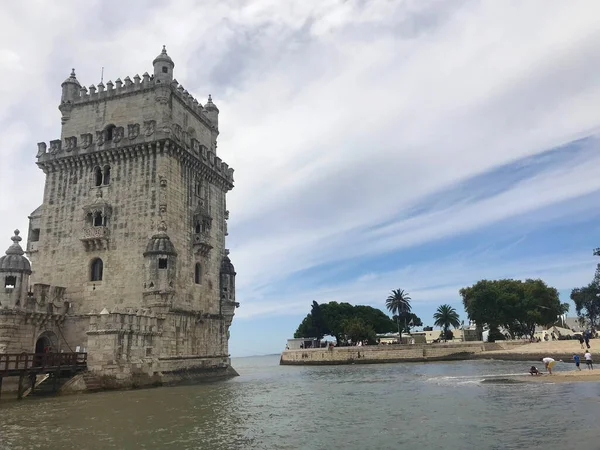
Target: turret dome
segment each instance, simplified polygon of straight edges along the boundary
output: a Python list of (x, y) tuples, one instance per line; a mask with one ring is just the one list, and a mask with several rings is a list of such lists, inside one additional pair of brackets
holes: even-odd
[(169, 63), (173, 67), (174, 67), (174, 63), (170, 56), (168, 55), (166, 50), (166, 46), (163, 45), (163, 48), (160, 54), (154, 59), (153, 64), (154, 65), (155, 65), (159, 62), (165, 62)]
[(1, 257), (0, 258), (0, 272), (19, 272), (28, 274), (32, 274), (31, 265), (28, 259), (24, 256), (24, 252), (19, 243), (22, 239), (19, 235), (19, 230), (15, 230), (14, 235), (11, 239), (14, 243), (5, 251), (6, 255)]
[(170, 255), (177, 256), (177, 253), (172, 242), (166, 232), (166, 226), (164, 223), (160, 223), (158, 233), (154, 235), (149, 239), (144, 256), (155, 255)]
[(236, 273), (233, 265), (229, 257), (227, 255), (223, 257), (220, 270), (221, 274), (223, 274), (236, 275)]

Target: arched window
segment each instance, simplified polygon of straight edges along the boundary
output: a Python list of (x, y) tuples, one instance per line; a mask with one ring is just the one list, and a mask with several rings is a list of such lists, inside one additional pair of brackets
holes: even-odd
[(108, 185), (110, 182), (110, 173), (111, 169), (108, 165), (104, 167), (103, 182), (104, 185)]
[(95, 168), (95, 186), (100, 186), (102, 185), (103, 177), (102, 171), (100, 167), (96, 167), (98, 168)]
[(197, 221), (195, 227), (195, 233), (197, 233), (197, 234), (201, 232), (201, 226), (199, 221)]
[(108, 125), (105, 130), (105, 140), (107, 141), (111, 141), (113, 137), (113, 132), (116, 127), (115, 126), (115, 125), (110, 124), (112, 125)]
[(96, 212), (94, 216), (93, 225), (96, 226), (103, 226), (103, 218), (100, 212)]
[(201, 265), (200, 263), (196, 263), (195, 265), (195, 269), (194, 276), (195, 284), (201, 284), (201, 279), (202, 275), (201, 270)]
[(103, 263), (101, 259), (100, 258), (96, 258), (92, 260), (90, 268), (90, 280), (93, 281), (101, 281), (103, 278)]

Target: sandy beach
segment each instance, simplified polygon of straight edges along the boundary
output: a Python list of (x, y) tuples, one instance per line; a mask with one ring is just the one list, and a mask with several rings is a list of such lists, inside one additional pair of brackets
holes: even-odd
[[(553, 383), (558, 382), (600, 382), (600, 370), (596, 369), (592, 370), (588, 370), (584, 363), (582, 369), (583, 370), (561, 371), (556, 371), (551, 375), (544, 373), (540, 376), (529, 376), (525, 378), (526, 381), (535, 382), (549, 382)], [(543, 364), (537, 369), (545, 370)]]

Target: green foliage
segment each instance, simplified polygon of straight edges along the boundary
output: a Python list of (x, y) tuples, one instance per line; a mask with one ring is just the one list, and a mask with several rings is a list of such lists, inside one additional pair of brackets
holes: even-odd
[(600, 316), (600, 285), (595, 281), (584, 287), (573, 289), (570, 296), (571, 300), (575, 303), (576, 312), (581, 321), (588, 319), (592, 327), (598, 327)]
[[(400, 317), (402, 316), (406, 319), (408, 314), (411, 312), (410, 297), (408, 293), (401, 289), (396, 289), (391, 291), (391, 293), (386, 300), (386, 308), (395, 316), (399, 335), (401, 332)], [(408, 322), (405, 322), (404, 327), (405, 329)]]
[[(295, 338), (308, 337), (316, 337), (321, 338), (325, 335), (331, 335), (336, 337), (338, 343), (342, 343), (347, 342), (346, 329), (350, 324), (348, 319), (361, 319), (362, 325), (368, 329), (372, 329), (374, 333), (384, 333), (393, 332), (396, 326), (394, 322), (382, 311), (373, 307), (360, 305), (356, 306), (346, 303), (331, 302), (326, 304), (319, 304), (313, 302), (310, 314), (305, 317), (294, 334)], [(356, 323), (351, 323), (353, 332), (360, 328)]]
[(434, 324), (442, 328), (443, 330), (442, 334), (446, 340), (451, 340), (452, 333), (449, 331), (450, 326), (456, 328), (460, 326), (459, 316), (455, 309), (447, 304), (445, 304), (438, 307), (437, 311), (434, 313), (433, 317), (435, 321)]
[(561, 304), (557, 289), (548, 286), (540, 279), (529, 279), (525, 281), (508, 279), (500, 280), (482, 280), (472, 286), (460, 290), (464, 306), (469, 318), (479, 325), (487, 324), (490, 328), (490, 335), (501, 326), (507, 329), (513, 337), (525, 335), (533, 336), (536, 325), (548, 325), (554, 323), (559, 316), (567, 312), (569, 304)]
[(343, 321), (343, 326), (345, 337), (353, 342), (355, 342), (367, 340), (370, 344), (376, 343), (376, 335), (375, 331), (372, 326), (367, 324), (364, 320), (358, 317), (353, 317), (355, 318), (350, 318)]
[(422, 320), (414, 313), (406, 313), (406, 312), (399, 315), (394, 315), (392, 319), (396, 324), (399, 324), (400, 332), (410, 332), (411, 327), (419, 327), (423, 326)]

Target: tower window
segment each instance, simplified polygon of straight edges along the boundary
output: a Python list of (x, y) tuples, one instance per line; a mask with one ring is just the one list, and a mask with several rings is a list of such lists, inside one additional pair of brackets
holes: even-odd
[(111, 141), (113, 138), (113, 132), (116, 127), (114, 126), (116, 125), (110, 125), (106, 127), (105, 132), (105, 140), (107, 141)]
[(104, 167), (103, 182), (104, 185), (108, 185), (110, 182), (110, 173), (111, 169), (108, 165)]
[(197, 234), (201, 232), (201, 226), (199, 220), (197, 223), (196, 221), (195, 229), (195, 233), (197, 233)]
[(201, 284), (201, 279), (202, 275), (201, 270), (201, 265), (200, 263), (196, 263), (195, 266), (194, 278), (195, 284)]
[(168, 265), (168, 261), (167, 258), (159, 258), (158, 261), (158, 268), (161, 269), (167, 269)]
[(101, 259), (100, 258), (96, 258), (92, 260), (92, 261), (90, 269), (90, 280), (93, 281), (101, 281), (103, 278), (103, 263)]
[(162, 68), (162, 72), (164, 73), (168, 73), (168, 68), (167, 66), (163, 66)]
[(16, 285), (16, 277), (14, 276), (6, 276), (5, 279), (5, 288), (8, 289), (14, 289)]
[(103, 226), (103, 218), (101, 214), (99, 212), (95, 214), (93, 224), (95, 226)]
[(30, 241), (33, 242), (38, 242), (40, 237), (40, 229), (32, 229), (31, 232)]
[(100, 167), (97, 167), (95, 170), (95, 186), (100, 186), (102, 185), (103, 177), (102, 171)]

